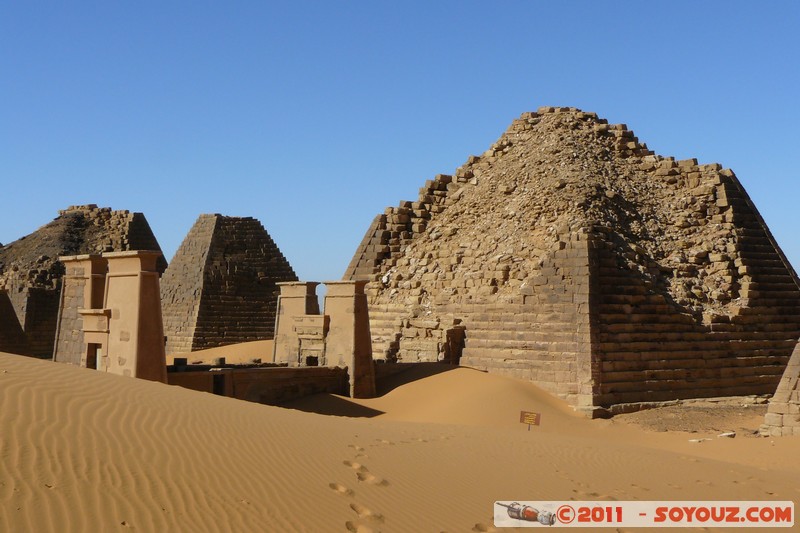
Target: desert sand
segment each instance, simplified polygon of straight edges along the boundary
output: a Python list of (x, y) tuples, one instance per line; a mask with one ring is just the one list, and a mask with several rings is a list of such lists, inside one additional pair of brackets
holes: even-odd
[(263, 340), (259, 341), (254, 341), (190, 352), (169, 354), (167, 356), (167, 364), (171, 365), (176, 357), (185, 357), (190, 364), (211, 364), (214, 358), (225, 357), (227, 364), (247, 364), (257, 360), (265, 362), (270, 362), (273, 358), (273, 348), (274, 344), (273, 340)]
[[(799, 500), (800, 438), (748, 438), (741, 430), (735, 439), (716, 437), (720, 430), (668, 431), (643, 414), (590, 421), (531, 384), (463, 368), (424, 376), (397, 376), (383, 397), (355, 402), (343, 397), (319, 396), (296, 402), (291, 408), (271, 407), (14, 355), (0, 354), (0, 531), (308, 531), (463, 532), (492, 530), (492, 503), (501, 500)], [(713, 419), (720, 423), (757, 429), (763, 409), (751, 407)], [(541, 425), (530, 430), (518, 421), (520, 409), (541, 412)], [(677, 426), (690, 428), (691, 420), (666, 412), (663, 420), (679, 420)], [(704, 437), (712, 439), (695, 444), (688, 440)], [(349, 414), (343, 417), (307, 411)]]

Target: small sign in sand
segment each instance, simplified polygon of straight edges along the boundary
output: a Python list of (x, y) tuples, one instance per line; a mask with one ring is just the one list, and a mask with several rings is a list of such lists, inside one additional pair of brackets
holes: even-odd
[(530, 425), (540, 425), (541, 418), (541, 414), (536, 412), (520, 411), (520, 422), (528, 425), (528, 431), (530, 431)]

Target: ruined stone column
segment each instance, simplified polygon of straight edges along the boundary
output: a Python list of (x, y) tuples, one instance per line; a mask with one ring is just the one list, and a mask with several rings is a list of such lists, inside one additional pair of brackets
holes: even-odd
[(325, 359), (325, 366), (340, 366), (348, 368), (350, 387), (350, 397), (357, 398), (375, 397), (375, 374), (372, 353), (367, 299), (364, 289), (368, 281), (332, 281), (325, 283), (327, 290), (324, 309), (330, 320), (329, 331), (326, 338)]
[(295, 331), (292, 317), (302, 315), (319, 315), (319, 305), (316, 294), (316, 288), (319, 282), (279, 282), (280, 294), (278, 298), (276, 318), (273, 357), (275, 363), (299, 363), (299, 341)]
[(781, 436), (800, 435), (800, 341), (798, 341), (789, 360), (776, 390), (770, 401), (764, 423), (760, 429), (762, 436)]
[(103, 257), (108, 260), (108, 272), (106, 279), (104, 309), (109, 312), (107, 352), (103, 354), (104, 364), (97, 367), (112, 373), (157, 381), (166, 382), (166, 364), (159, 284), (159, 273), (156, 267), (160, 252), (150, 251), (130, 251), (124, 252), (103, 253)]
[(57, 362), (80, 365), (86, 351), (83, 327), (83, 320), (79, 309), (100, 309), (103, 305), (105, 278), (107, 267), (107, 261), (99, 255), (89, 255), (63, 256), (58, 259), (64, 264), (66, 272), (62, 280), (62, 288), (59, 309), (53, 360)]

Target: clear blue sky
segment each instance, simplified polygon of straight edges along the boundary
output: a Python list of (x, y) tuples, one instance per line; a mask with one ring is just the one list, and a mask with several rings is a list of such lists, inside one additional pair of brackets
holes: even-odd
[(169, 259), (201, 212), (259, 218), (303, 280), (339, 279), (372, 218), (387, 206), (416, 198), (419, 186), (438, 173), (450, 173), (471, 155), (483, 153), (519, 114), (546, 105), (578, 107), (629, 127), (658, 154), (718, 163), (735, 170), (794, 266), (800, 266), (799, 226), (800, 82), (800, 2), (682, 1), (658, 2), (465, 1), (383, 2), (262, 1), (0, 2), (0, 242), (8, 243), (48, 222), (67, 205), (85, 203), (144, 212)]

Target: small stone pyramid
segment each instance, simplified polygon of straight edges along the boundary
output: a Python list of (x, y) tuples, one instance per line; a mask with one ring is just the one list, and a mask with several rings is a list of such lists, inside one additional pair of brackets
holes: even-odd
[(205, 214), (200, 216), (185, 238), (161, 280), (162, 305), (167, 354), (182, 353), (231, 344), (273, 338), (277, 298), (280, 292), (276, 283), (284, 281), (297, 281), (297, 276), (272, 239), (258, 220), (250, 217), (231, 217), (218, 214)]
[(573, 108), (545, 108), (521, 115), (485, 154), (471, 157), (452, 175), (438, 175), (424, 184), (416, 201), (404, 201), (374, 218), (343, 278), (367, 280), (374, 357), (404, 361), (444, 360), (532, 381), (591, 414), (626, 409), (626, 405), (683, 398), (773, 393), (800, 332), (800, 282), (734, 173), (718, 165), (655, 155), (623, 124), (611, 125), (596, 115)]
[[(33, 233), (0, 247), (0, 331), (0, 350), (45, 358), (53, 356), (61, 286), (64, 267), (58, 260), (60, 256), (99, 253), (113, 251), (146, 250), (161, 251), (144, 214), (89, 204), (72, 206), (58, 212), (59, 216)], [(167, 261), (161, 256), (158, 261), (158, 269), (163, 273)], [(12, 315), (8, 313), (9, 307), (14, 310)]]

